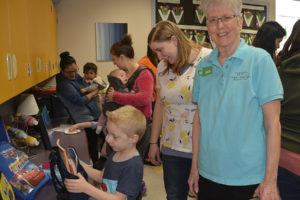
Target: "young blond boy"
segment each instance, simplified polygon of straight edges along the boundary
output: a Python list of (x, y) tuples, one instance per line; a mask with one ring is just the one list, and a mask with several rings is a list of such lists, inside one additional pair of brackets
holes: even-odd
[(102, 190), (95, 187), (86, 181), (80, 173), (77, 174), (80, 179), (65, 179), (65, 184), (68, 191), (74, 193), (79, 193), (84, 192), (95, 199), (102, 200), (126, 200), (124, 199), (135, 200), (141, 189), (143, 174), (143, 163), (136, 148), (137, 142), (142, 138), (146, 128), (146, 120), (144, 114), (140, 111), (132, 106), (127, 105), (111, 112), (107, 112), (107, 129), (108, 133), (106, 137), (106, 140), (115, 152), (111, 154), (106, 162), (103, 170), (101, 171), (91, 168), (83, 164), (83, 166), (90, 179), (101, 183)]

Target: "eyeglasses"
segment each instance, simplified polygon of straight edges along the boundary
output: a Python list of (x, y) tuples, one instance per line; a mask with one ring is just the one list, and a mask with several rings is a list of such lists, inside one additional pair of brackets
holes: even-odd
[(74, 72), (76, 74), (78, 71), (78, 69), (71, 71), (63, 71), (63, 73), (70, 75), (72, 75)]
[(233, 15), (225, 16), (218, 18), (213, 18), (207, 19), (208, 24), (211, 25), (217, 25), (219, 21), (220, 21), (225, 24), (227, 24), (231, 22), (233, 18), (237, 17), (240, 15), (235, 15), (235, 14)]

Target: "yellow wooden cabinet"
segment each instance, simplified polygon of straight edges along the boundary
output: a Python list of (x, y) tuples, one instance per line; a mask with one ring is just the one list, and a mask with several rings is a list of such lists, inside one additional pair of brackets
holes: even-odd
[[(28, 0), (28, 21), (29, 31), (30, 53), (30, 59), (33, 64), (33, 70), (35, 73), (33, 74), (35, 82), (39, 82), (43, 80), (48, 77), (49, 73), (47, 63), (47, 55), (48, 47), (47, 42), (48, 44), (47, 38), (48, 26), (46, 18), (47, 18), (47, 8), (46, 1), (36, 0)], [(38, 18), (35, 16), (39, 16)]]
[(48, 49), (49, 53), (47, 53), (48, 64), (49, 68), (49, 75), (52, 76), (58, 73), (59, 71), (58, 61), (57, 48), (57, 21), (56, 12), (54, 6), (51, 2), (48, 2), (47, 9), (48, 7), (47, 17), (46, 15), (47, 27), (47, 33)]
[(26, 15), (26, 0), (8, 0), (9, 4), (9, 17), (10, 37), (10, 41), (11, 47), (10, 51), (12, 62), (14, 86), (14, 95), (18, 94), (22, 92), (31, 86), (30, 80), (30, 76), (28, 74), (29, 52), (28, 35)]
[(10, 40), (9, 25), (9, 21), (8, 14), (9, 16), (8, 7), (8, 2), (5, 0), (0, 0), (0, 25), (1, 29), (0, 34), (0, 82), (1, 93), (0, 98), (0, 103), (12, 97), (14, 92), (12, 74), (11, 58), (10, 51)]
[(1, 44), (0, 49), (0, 83), (1, 87), (0, 104), (37, 84), (58, 73), (57, 62), (58, 62), (57, 45), (56, 12), (51, 0), (0, 0), (0, 25), (1, 29), (0, 34), (0, 40)]

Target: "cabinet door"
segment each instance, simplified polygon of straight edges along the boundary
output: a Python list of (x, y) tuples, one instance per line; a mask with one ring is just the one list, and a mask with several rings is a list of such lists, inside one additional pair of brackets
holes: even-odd
[(49, 26), (49, 54), (51, 65), (50, 72), (50, 76), (52, 76), (58, 73), (59, 71), (58, 61), (57, 42), (57, 17), (56, 13), (55, 8), (52, 2), (50, 0), (50, 4), (49, 7), (50, 7), (48, 16)]
[(12, 69), (9, 70), (7, 66), (9, 57), (6, 55), (10, 55), (11, 51), (10, 50), (10, 42), (9, 27), (8, 8), (8, 4), (9, 0), (0, 0), (0, 28), (1, 26), (0, 36), (0, 87), (1, 92), (0, 99), (0, 104), (4, 102), (13, 96), (13, 84), (12, 73)]
[(15, 95), (19, 94), (27, 89), (32, 86), (30, 78), (28, 71), (29, 56), (28, 49), (28, 29), (26, 15), (27, 10), (26, 9), (26, 4), (25, 0), (9, 0), (9, 17), (10, 35), (12, 63), (13, 72), (14, 86), (14, 91)]
[(54, 74), (58, 73), (57, 67), (54, 65), (57, 65), (57, 56), (58, 58), (57, 51), (57, 20), (56, 15), (55, 8), (51, 1), (50, 0), (48, 1), (49, 0), (45, 1), (46, 4), (45, 9), (46, 7), (45, 13), (46, 17), (46, 21), (47, 27), (45, 27), (46, 29), (46, 33), (45, 37), (46, 41), (45, 40), (47, 47), (47, 58), (48, 62), (49, 76), (56, 75)]
[(29, 46), (30, 62), (32, 63), (32, 67), (34, 82), (38, 83), (44, 80), (49, 77), (48, 61), (47, 56), (47, 47), (48, 49), (47, 41), (47, 34), (48, 26), (46, 18), (46, 14), (47, 6), (49, 0), (26, 0), (27, 4), (28, 29), (29, 39)]

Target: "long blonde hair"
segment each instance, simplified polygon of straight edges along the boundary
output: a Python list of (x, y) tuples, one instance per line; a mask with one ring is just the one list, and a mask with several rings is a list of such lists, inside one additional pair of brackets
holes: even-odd
[(165, 73), (171, 69), (173, 73), (179, 74), (180, 69), (186, 64), (191, 64), (189, 61), (189, 57), (192, 49), (194, 48), (201, 49), (201, 46), (195, 43), (191, 40), (187, 39), (183, 33), (173, 22), (169, 21), (160, 21), (151, 31), (148, 36), (149, 40), (149, 45), (153, 42), (161, 42), (170, 41), (172, 36), (176, 37), (178, 41), (177, 49), (178, 55), (176, 63), (174, 64), (167, 63), (167, 67), (166, 70), (162, 73)]

